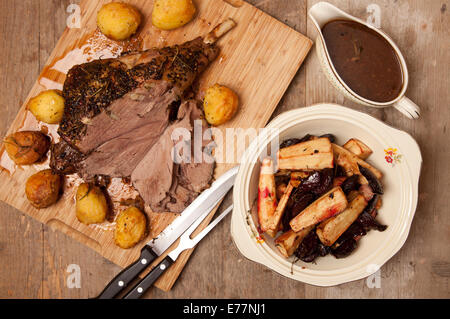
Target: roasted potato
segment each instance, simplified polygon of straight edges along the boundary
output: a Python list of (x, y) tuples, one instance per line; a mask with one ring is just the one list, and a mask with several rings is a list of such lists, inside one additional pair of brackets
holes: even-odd
[(102, 33), (113, 40), (120, 41), (126, 40), (135, 34), (141, 22), (141, 16), (138, 10), (128, 4), (120, 2), (112, 2), (102, 6), (97, 15), (97, 25)]
[(186, 24), (192, 20), (196, 12), (196, 8), (192, 0), (155, 0), (152, 15), (152, 22), (154, 26), (160, 29), (165, 30), (170, 30), (178, 28)]
[(204, 99), (204, 109), (205, 117), (208, 123), (212, 125), (220, 125), (231, 119), (234, 116), (238, 109), (239, 101), (238, 97), (234, 91), (227, 87), (217, 84), (207, 89)]
[(6, 137), (4, 140), (5, 149), (9, 156), (16, 164), (21, 165), (29, 165), (34, 163), (41, 159), (48, 151), (50, 144), (50, 140), (47, 136), (42, 133), (38, 131), (20, 131), (22, 132), (17, 132)]
[(147, 232), (147, 220), (145, 215), (138, 208), (134, 207), (130, 207), (119, 214), (116, 220), (116, 225), (114, 233), (114, 239), (116, 244), (120, 247), (125, 249), (130, 248), (134, 246), (140, 241), (144, 238)]
[(62, 96), (62, 92), (58, 90), (48, 90), (42, 92), (38, 95), (30, 100), (28, 104), (28, 108), (36, 118), (38, 120), (50, 124), (55, 124), (59, 123), (62, 119), (64, 111), (64, 99)]
[(107, 201), (105, 195), (99, 187), (91, 183), (83, 183), (78, 187), (76, 195), (76, 215), (78, 220), (84, 224), (88, 224), (101, 223), (105, 221), (108, 210), (108, 206)]
[(48, 207), (57, 202), (59, 198), (61, 187), (61, 176), (52, 173), (51, 169), (46, 169), (35, 174), (28, 178), (26, 185), (25, 191), (27, 198), (32, 205), (37, 208), (44, 208)]

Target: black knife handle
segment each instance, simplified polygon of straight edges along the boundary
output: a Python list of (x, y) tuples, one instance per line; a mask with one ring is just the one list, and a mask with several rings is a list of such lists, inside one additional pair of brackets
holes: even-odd
[(123, 270), (113, 279), (111, 281), (97, 298), (100, 299), (111, 299), (118, 295), (122, 291), (126, 288), (131, 281), (132, 281), (158, 257), (152, 250), (151, 248), (146, 245), (142, 248), (140, 257), (133, 263)]
[(167, 256), (141, 280), (125, 295), (123, 299), (139, 299), (153, 284), (157, 279), (175, 262), (168, 256)]

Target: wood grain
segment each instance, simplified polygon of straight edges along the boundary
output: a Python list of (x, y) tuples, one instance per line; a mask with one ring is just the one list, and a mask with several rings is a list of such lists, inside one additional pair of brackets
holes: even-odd
[[(410, 133), (420, 145), (423, 161), (419, 190), (419, 203), (408, 239), (400, 252), (381, 268), (381, 289), (369, 289), (363, 280), (328, 289), (309, 287), (307, 296), (317, 298), (340, 297), (351, 298), (360, 293), (368, 297), (408, 298), (413, 297), (435, 298), (449, 296), (449, 278), (432, 272), (432, 265), (437, 262), (446, 261), (448, 266), (448, 247), (438, 238), (438, 234), (445, 234), (449, 239), (449, 217), (445, 215), (445, 208), (449, 203), (448, 196), (441, 196), (436, 193), (439, 189), (449, 195), (448, 178), (450, 171), (450, 165), (442, 162), (449, 159), (450, 151), (440, 147), (448, 138), (446, 131), (449, 122), (450, 112), (446, 106), (450, 100), (448, 92), (449, 82), (448, 72), (439, 67), (450, 63), (450, 55), (445, 48), (449, 33), (448, 11), (440, 9), (449, 6), (448, 1), (431, 1), (426, 3), (419, 1), (376, 1), (381, 10), (381, 28), (389, 34), (398, 45), (407, 62), (411, 80), (406, 95), (422, 108), (422, 116), (418, 121), (409, 120), (393, 108), (373, 109), (358, 105), (347, 99), (330, 85), (321, 71), (315, 52), (311, 54), (305, 66), (308, 78), (315, 77), (316, 83), (307, 82), (306, 93), (307, 105), (323, 101), (339, 103), (370, 114), (395, 127)], [(329, 1), (351, 14), (367, 19), (366, 7), (375, 1), (359, 1), (356, 7), (352, 1)], [(316, 32), (309, 19), (307, 34), (314, 40), (316, 36)], [(308, 1), (309, 7), (319, 1)]]
[[(207, 0), (198, 3), (198, 15), (193, 22), (184, 27), (172, 32), (163, 32), (151, 26), (150, 19), (153, 1), (129, 1), (143, 13), (144, 23), (138, 36), (143, 40), (143, 48), (181, 43), (207, 33), (216, 25), (230, 17), (238, 24), (220, 43), (222, 50), (217, 62), (213, 63), (199, 81), (199, 91), (203, 92), (207, 87), (219, 82), (232, 88), (240, 94), (240, 108), (238, 116), (220, 128), (225, 135), (225, 128), (259, 128), (266, 124), (287, 87), (306, 56), (312, 44), (310, 40), (247, 3), (237, 8), (221, 1)], [(0, 176), (4, 182), (0, 186), (0, 199), (24, 212), (43, 223), (72, 237), (93, 249), (123, 268), (136, 259), (143, 244), (155, 236), (177, 217), (173, 214), (150, 214), (150, 235), (137, 247), (127, 250), (121, 249), (114, 244), (111, 226), (106, 229), (84, 225), (78, 222), (74, 214), (73, 187), (65, 190), (63, 198), (55, 205), (45, 210), (35, 210), (22, 194), (25, 182), (28, 176), (43, 168), (34, 166), (28, 167), (18, 167), (11, 174), (4, 170), (0, 172)], [(26, 108), (27, 100), (45, 89), (58, 88), (64, 81), (66, 71), (74, 64), (81, 63), (87, 59), (86, 53), (92, 53), (95, 46), (99, 45), (103, 56), (108, 41), (92, 42), (98, 36), (94, 34), (96, 27), (96, 14), (105, 1), (81, 1), (82, 22), (81, 29), (66, 28), (51, 54), (38, 80), (32, 88), (10, 128), (8, 133), (23, 129), (23, 124), (30, 115)], [(156, 286), (166, 291), (172, 287), (188, 259), (192, 250), (183, 253), (172, 267), (156, 282)], [(215, 174), (216, 178), (239, 161), (239, 154), (230, 162), (227, 157), (227, 163), (218, 162)], [(219, 149), (234, 150), (234, 144), (225, 139), (221, 142), (216, 139)], [(215, 213), (213, 211), (200, 227), (205, 227)], [(43, 296), (52, 296), (45, 290)]]
[[(295, 77), (276, 109), (274, 115), (290, 109), (321, 102), (336, 102), (370, 114), (413, 135), (420, 145), (424, 161), (421, 178), (419, 204), (408, 239), (401, 251), (381, 268), (381, 288), (368, 288), (364, 279), (335, 287), (319, 288), (290, 280), (242, 257), (231, 241), (229, 217), (220, 223), (196, 249), (173, 289), (168, 293), (153, 288), (145, 296), (149, 298), (411, 298), (450, 298), (449, 276), (450, 264), (448, 242), (450, 237), (449, 202), (450, 150), (447, 146), (449, 133), (450, 104), (448, 66), (450, 62), (450, 53), (447, 48), (450, 36), (449, 1), (390, 0), (328, 0), (333, 4), (364, 19), (368, 16), (366, 9), (369, 4), (378, 4), (381, 10), (381, 27), (396, 41), (407, 61), (410, 74), (410, 84), (407, 95), (422, 107), (421, 120), (410, 121), (393, 109), (376, 110), (357, 105), (346, 99), (332, 87), (321, 71), (314, 48)], [(6, 204), (0, 203), (0, 298), (45, 298), (40, 287), (45, 284), (47, 291), (55, 298), (83, 298), (95, 296), (120, 268), (92, 250), (59, 232), (55, 232)], [(0, 133), (4, 135), (27, 95), (65, 26), (66, 8), (71, 1), (1, 0), (0, 5), (0, 37), (5, 44), (0, 59), (0, 105), (2, 112), (0, 119)], [(273, 1), (267, 0), (249, 0), (252, 4), (314, 40), (316, 32), (307, 18), (307, 8), (318, 1), (294, 0)], [(71, 263), (81, 265), (81, 289), (68, 289), (64, 283), (65, 269)], [(222, 206), (232, 203), (229, 195)], [(21, 258), (25, 250), (27, 258)]]

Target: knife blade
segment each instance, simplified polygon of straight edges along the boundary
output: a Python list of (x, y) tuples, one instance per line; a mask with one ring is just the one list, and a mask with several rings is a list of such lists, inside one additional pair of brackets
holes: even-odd
[(238, 165), (225, 173), (212, 183), (211, 187), (204, 191), (168, 226), (155, 238), (151, 240), (142, 248), (140, 256), (136, 261), (123, 270), (114, 278), (110, 282), (99, 295), (97, 299), (112, 299), (122, 291), (145, 269), (159, 256), (165, 252), (203, 213), (211, 211), (222, 199), (228, 192), (234, 184), (234, 180), (238, 170)]
[(238, 169), (238, 165), (225, 173), (222, 176), (212, 183), (211, 187), (203, 192), (182, 212), (180, 216), (176, 219), (154, 239), (148, 242), (147, 244), (156, 254), (160, 255), (170, 247), (190, 225), (202, 215), (206, 211), (211, 211), (230, 190), (234, 183), (234, 177), (236, 176)]
[(153, 284), (176, 260), (184, 250), (193, 248), (201, 240), (226, 216), (232, 211), (234, 205), (231, 205), (203, 230), (192, 239), (190, 238), (192, 234), (206, 217), (209, 215), (209, 211), (206, 212), (201, 216), (185, 231), (180, 238), (180, 241), (177, 247), (172, 251), (154, 268), (127, 293), (124, 297), (124, 299), (139, 299)]

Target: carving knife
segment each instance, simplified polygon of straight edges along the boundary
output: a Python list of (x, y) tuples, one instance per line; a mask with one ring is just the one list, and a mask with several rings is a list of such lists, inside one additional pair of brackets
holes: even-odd
[(233, 209), (233, 204), (220, 215), (203, 230), (192, 239), (190, 237), (193, 232), (208, 215), (209, 211), (205, 212), (194, 224), (192, 224), (180, 238), (180, 244), (172, 251), (154, 268), (127, 293), (124, 297), (124, 299), (137, 299), (141, 297), (153, 284), (176, 260), (182, 251), (193, 248), (203, 238)]
[(97, 298), (102, 299), (112, 299), (122, 291), (145, 269), (159, 256), (165, 252), (203, 213), (209, 212), (219, 203), (232, 187), (238, 170), (238, 165), (225, 173), (212, 183), (211, 187), (202, 192), (180, 215), (155, 238), (150, 241), (142, 248), (140, 257), (133, 263), (119, 273), (105, 288)]

